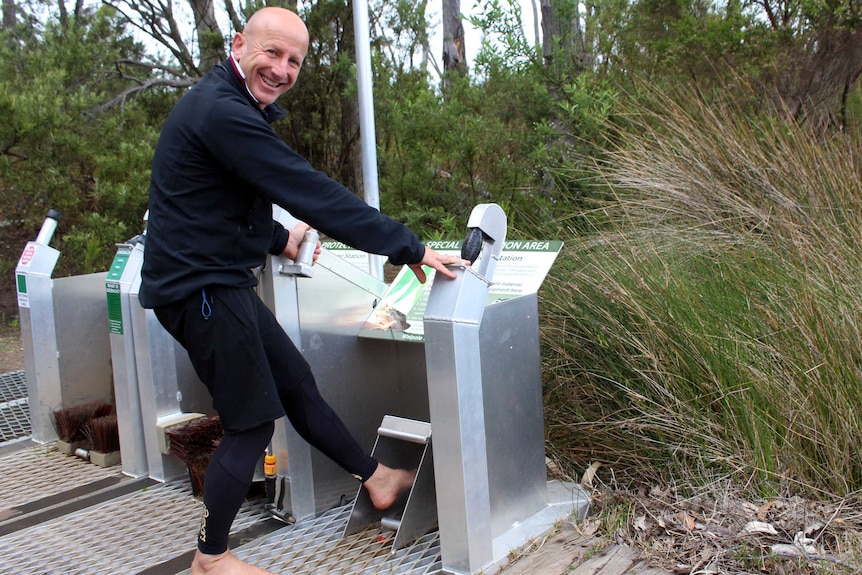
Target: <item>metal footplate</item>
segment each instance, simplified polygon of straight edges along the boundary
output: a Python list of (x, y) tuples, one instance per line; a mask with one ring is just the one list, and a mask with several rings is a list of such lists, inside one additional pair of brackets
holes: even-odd
[(437, 527), (437, 512), (430, 423), (386, 415), (379, 428), (372, 455), (381, 464), (394, 468), (416, 470), (414, 481), (409, 493), (400, 497), (391, 507), (382, 511), (375, 508), (366, 489), (361, 485), (344, 532), (344, 537), (360, 532), (368, 525), (379, 521), (382, 531), (395, 531), (392, 546), (393, 552), (406, 546)]

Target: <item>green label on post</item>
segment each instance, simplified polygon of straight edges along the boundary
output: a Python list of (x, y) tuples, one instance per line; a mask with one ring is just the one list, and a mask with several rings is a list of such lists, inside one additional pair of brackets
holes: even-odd
[(123, 334), (123, 321), (122, 314), (121, 293), (120, 284), (115, 282), (106, 282), (108, 320), (109, 328), (109, 333), (116, 334)]
[(119, 283), (128, 260), (128, 254), (122, 253), (118, 253), (115, 257), (111, 266), (107, 273), (106, 283), (107, 305), (109, 333), (114, 334), (123, 334), (124, 330), (122, 313), (121, 292), (121, 287)]
[(27, 293), (27, 289), (26, 274), (16, 274), (17, 294), (18, 304), (19, 308), (29, 308), (29, 297)]
[(119, 281), (121, 277), (129, 257), (129, 255), (124, 253), (117, 253), (111, 266), (107, 273), (107, 279), (110, 280)]

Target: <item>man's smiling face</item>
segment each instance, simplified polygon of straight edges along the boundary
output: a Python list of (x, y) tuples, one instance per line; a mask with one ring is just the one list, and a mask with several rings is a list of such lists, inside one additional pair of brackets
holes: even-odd
[(309, 39), (307, 30), (304, 24), (296, 14), (288, 10), (279, 8), (266, 8), (254, 14), (247, 24), (243, 32), (235, 35), (232, 44), (232, 54), (244, 73), (249, 90), (263, 108), (275, 102), (277, 98), (295, 84), (307, 51)]

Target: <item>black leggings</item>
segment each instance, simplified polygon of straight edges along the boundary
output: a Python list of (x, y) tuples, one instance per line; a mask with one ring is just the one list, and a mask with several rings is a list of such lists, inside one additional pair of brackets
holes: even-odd
[(299, 435), (348, 472), (365, 482), (377, 469), (377, 462), (366, 453), (351, 435), (339, 417), (322, 397), (307, 363), (270, 311), (251, 289), (238, 289), (212, 286), (186, 300), (154, 310), (159, 322), (185, 347), (196, 372), (211, 393), (226, 432), (207, 469), (204, 487), (204, 517), (199, 538), (199, 548), (203, 553), (216, 554), (225, 552), (231, 524), (248, 491), (256, 465), (272, 436), (275, 418), (286, 415)]
[(225, 434), (211, 458), (206, 471), (203, 499), (204, 507), (200, 530), (198, 536), (198, 549), (204, 554), (220, 554), (227, 551), (229, 534), (232, 523), (246, 496), (252, 481), (257, 462), (269, 443), (274, 429), (274, 423), (270, 423), (238, 433)]
[[(232, 523), (248, 492), (258, 460), (264, 452), (274, 432), (274, 423), (270, 422), (249, 430), (235, 433), (226, 433), (213, 455), (207, 468), (204, 486), (204, 512), (198, 539), (198, 548), (203, 554), (220, 554), (227, 550), (229, 533)], [(292, 387), (290, 392), (281, 398), (289, 419), (298, 434), (324, 454), (363, 481), (368, 479), (376, 469), (377, 462), (364, 453), (356, 449), (354, 440), (338, 417), (320, 395), (312, 375), (309, 371), (301, 385)]]

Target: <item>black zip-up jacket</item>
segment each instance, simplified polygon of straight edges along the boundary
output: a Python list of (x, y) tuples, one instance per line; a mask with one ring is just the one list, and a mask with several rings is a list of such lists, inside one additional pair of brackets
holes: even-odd
[(423, 258), (425, 248), (406, 226), (376, 211), (355, 194), (311, 165), (278, 137), (269, 125), (286, 114), (274, 104), (261, 111), (228, 60), (214, 68), (177, 103), (164, 125), (153, 157), (146, 243), (139, 300), (144, 307), (160, 307), (183, 299), (212, 284), (246, 288), (257, 284), (253, 270), (263, 264), (268, 253), (281, 254), (287, 242), (289, 232), (271, 218), (273, 202), (326, 235), (362, 251), (388, 256), (393, 265), (418, 263)]

